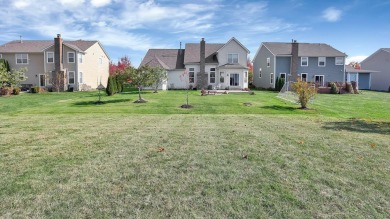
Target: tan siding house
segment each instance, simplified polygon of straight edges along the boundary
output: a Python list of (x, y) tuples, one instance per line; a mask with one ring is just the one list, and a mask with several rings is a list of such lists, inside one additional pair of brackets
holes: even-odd
[[(0, 46), (0, 54), (2, 54), (2, 58), (7, 60), (13, 69), (19, 69), (25, 67), (28, 69), (26, 76), (29, 78), (21, 85), (27, 88), (34, 86), (38, 86), (50, 88), (54, 77), (53, 73), (59, 71), (63, 71), (65, 76), (65, 88), (77, 91), (85, 90), (96, 89), (99, 82), (106, 86), (109, 73), (109, 62), (110, 60), (108, 55), (99, 41), (86, 41), (82, 40), (72, 41), (63, 41), (59, 33), (54, 41), (42, 40), (12, 41)], [(54, 44), (56, 40), (60, 44)], [(56, 49), (56, 45), (62, 48)]]

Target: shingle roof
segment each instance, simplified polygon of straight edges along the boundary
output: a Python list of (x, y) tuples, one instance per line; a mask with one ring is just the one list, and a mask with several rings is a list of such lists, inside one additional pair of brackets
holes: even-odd
[[(54, 45), (54, 40), (25, 40), (21, 42), (18, 40), (14, 40), (16, 41), (12, 41), (0, 46), (0, 53), (11, 53), (24, 52), (28, 53), (41, 52), (46, 49)], [(64, 44), (74, 48), (75, 49), (81, 51), (85, 51), (93, 45), (99, 41), (90, 41), (78, 40), (76, 41), (64, 41)]]
[(390, 48), (382, 48), (382, 50), (383, 50), (390, 53)]
[(184, 59), (184, 55), (186, 52), (185, 50), (173, 49), (149, 49), (145, 56), (140, 65), (141, 66), (147, 65), (153, 67), (163, 67), (163, 68), (168, 70), (179, 69), (185, 69), (183, 61)]
[[(185, 48), (186, 53), (184, 59), (184, 63), (199, 63), (200, 61), (200, 43), (187, 43), (185, 47)], [(205, 46), (205, 51), (206, 63), (216, 63), (219, 61), (215, 59), (214, 54), (221, 48), (226, 44), (210, 44), (206, 43)]]
[(356, 69), (353, 67), (349, 65), (345, 65), (345, 72), (356, 73), (354, 72), (361, 73), (374, 73), (379, 71), (370, 70), (360, 69)]
[[(321, 43), (298, 43), (299, 47), (298, 48), (298, 56), (318, 57), (319, 56), (345, 56), (346, 54), (341, 52), (338, 50), (334, 48), (329, 45)], [(292, 43), (288, 43), (268, 42), (264, 42), (263, 45), (267, 47), (274, 55), (291, 55), (291, 51)]]

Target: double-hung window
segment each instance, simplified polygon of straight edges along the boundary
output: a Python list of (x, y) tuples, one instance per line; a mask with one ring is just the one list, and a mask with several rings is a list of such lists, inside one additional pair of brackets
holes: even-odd
[(215, 82), (216, 74), (215, 70), (217, 69), (213, 68), (210, 68), (209, 77), (209, 82), (210, 84), (214, 84)]
[(79, 63), (83, 63), (83, 55), (80, 53), (78, 53), (78, 57)]
[(189, 68), (189, 83), (194, 83), (194, 74), (195, 76), (194, 68)]
[(318, 57), (318, 66), (321, 67), (325, 67), (326, 65), (326, 57)]
[(68, 74), (68, 84), (74, 84), (75, 82), (75, 72), (73, 71), (69, 71)]
[(259, 68), (259, 78), (263, 77), (262, 76), (262, 68)]
[(270, 67), (270, 58), (267, 58), (267, 67)]
[(68, 55), (68, 63), (75, 63), (75, 53), (73, 52), (69, 52), (67, 53)]
[(274, 74), (272, 73), (270, 73), (270, 84), (273, 84), (274, 82)]
[(54, 52), (47, 52), (47, 63), (54, 63)]
[(301, 66), (308, 66), (308, 57), (301, 57)]
[(237, 64), (238, 62), (238, 54), (228, 54), (228, 63), (233, 64)]
[(344, 65), (344, 58), (342, 57), (336, 57), (335, 60), (335, 65)]
[(28, 64), (28, 54), (16, 54), (16, 64)]

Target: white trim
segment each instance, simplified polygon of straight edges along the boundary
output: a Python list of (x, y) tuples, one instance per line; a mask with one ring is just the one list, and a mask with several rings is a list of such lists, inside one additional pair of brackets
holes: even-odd
[[(46, 52), (46, 63), (54, 63), (55, 57), (54, 56), (54, 52)], [(53, 54), (52, 59), (53, 57), (53, 61), (51, 62), (49, 62), (49, 54)]]
[[(318, 67), (326, 67), (326, 57), (318, 57)], [(324, 65), (320, 65), (320, 59), (324, 58), (322, 59), (324, 59), (323, 63), (324, 61)]]
[[(76, 59), (76, 57), (75, 52), (67, 52), (67, 63), (75, 63)], [(73, 62), (70, 62), (69, 59), (69, 57), (70, 59), (69, 54), (73, 54)]]
[(83, 75), (84, 77), (83, 72), (79, 72), (78, 77), (78, 83), (80, 84), (84, 83), (83, 80), (84, 82), (83, 78), (84, 80)]
[[(239, 54), (237, 53), (228, 53), (227, 56), (228, 56), (227, 59), (227, 63), (232, 64), (238, 64), (239, 62)], [(237, 62), (235, 63), (236, 62), (229, 62), (229, 55), (237, 55)], [(232, 61), (233, 61), (233, 57), (232, 56)]]
[(266, 64), (267, 68), (271, 67), (270, 66), (270, 57), (267, 57)]
[(274, 84), (274, 80), (275, 82), (274, 77), (274, 73), (270, 73), (270, 84)]
[[(77, 53), (77, 57), (78, 63), (82, 64), (84, 60), (83, 54), (81, 53)], [(81, 59), (81, 63), (80, 61)]]
[(236, 43), (238, 43), (243, 49), (247, 51), (248, 54), (251, 52), (242, 44), (234, 37), (232, 37), (228, 42), (224, 44), (225, 45), (221, 47), (217, 52), (217, 53), (221, 50), (228, 44), (232, 41), (234, 41), (232, 40), (236, 41)]
[[(191, 67), (193, 68), (189, 68), (188, 73), (188, 80), (189, 84), (191, 84), (195, 83), (195, 68)], [(190, 73), (192, 72), (193, 73), (193, 77), (190, 77)], [(193, 78), (193, 81), (191, 82), (190, 78)]]
[(308, 82), (308, 73), (301, 73), (300, 76), (301, 77), (301, 81), (303, 81), (302, 78), (303, 78), (302, 75), (306, 75), (306, 81), (304, 82)]
[[(344, 57), (339, 57), (335, 57), (335, 64), (336, 66), (340, 65), (344, 65)], [(341, 59), (342, 63), (340, 64), (337, 63), (337, 59), (340, 59), (341, 58), (342, 60)]]
[[(29, 57), (28, 53), (19, 53), (15, 54), (15, 61), (16, 65), (28, 65), (29, 63)], [(27, 55), (26, 60), (28, 61), (25, 63), (19, 63), (17, 62), (18, 58), (17, 56), (19, 55)], [(23, 60), (23, 57), (20, 59)]]
[[(301, 62), (301, 66), (306, 67), (308, 66), (309, 62), (309, 57), (301, 57)], [(303, 59), (306, 58), (306, 65), (303, 65), (302, 62), (303, 64)]]
[(322, 85), (320, 86), (325, 86), (325, 76), (324, 75), (314, 75), (314, 81), (316, 84), (316, 79), (315, 81), (316, 77), (317, 76), (322, 76), (323, 78)]
[[(67, 79), (68, 83), (69, 84), (74, 85), (76, 81), (76, 76), (75, 71), (68, 71), (68, 81)], [(73, 73), (73, 83), (71, 83), (69, 82), (70, 78), (70, 73)]]
[[(209, 83), (210, 84), (216, 84), (216, 80), (217, 82), (216, 77), (216, 69), (214, 66), (212, 69), (211, 67), (208, 75), (209, 76), (208, 78), (209, 80), (208, 79)], [(211, 83), (211, 72), (214, 72), (214, 83)], [(214, 69), (214, 71), (210, 70), (213, 69)]]

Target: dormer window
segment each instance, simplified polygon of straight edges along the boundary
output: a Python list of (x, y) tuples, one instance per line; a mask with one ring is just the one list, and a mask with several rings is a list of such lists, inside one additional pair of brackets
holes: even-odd
[(233, 64), (237, 64), (238, 62), (238, 54), (228, 54), (228, 63)]
[(318, 57), (318, 66), (321, 67), (325, 67), (326, 65), (326, 57)]

